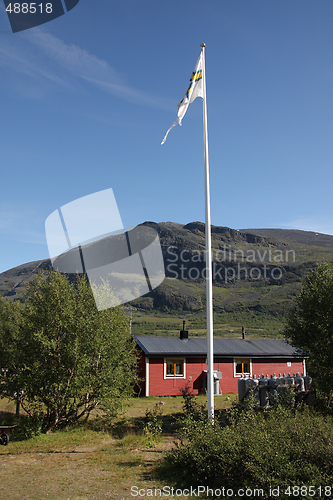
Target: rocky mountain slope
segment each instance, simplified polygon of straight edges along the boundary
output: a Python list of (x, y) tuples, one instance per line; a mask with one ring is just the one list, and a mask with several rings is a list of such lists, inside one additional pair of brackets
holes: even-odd
[[(268, 229), (247, 229), (237, 230), (226, 227), (212, 226), (213, 281), (214, 289), (214, 314), (269, 316), (283, 320), (292, 303), (293, 298), (299, 293), (302, 279), (319, 262), (333, 262), (333, 236), (298, 230)], [(144, 222), (141, 227), (152, 227), (158, 232), (164, 259), (166, 277), (162, 284), (149, 294), (132, 302), (133, 306), (148, 312), (158, 311), (178, 314), (186, 312), (199, 314), (205, 310), (205, 244), (204, 223), (194, 222), (185, 225), (171, 222)], [(51, 261), (45, 260), (22, 265), (0, 274), (0, 294), (11, 299), (22, 298), (27, 285), (38, 271), (49, 268)]]

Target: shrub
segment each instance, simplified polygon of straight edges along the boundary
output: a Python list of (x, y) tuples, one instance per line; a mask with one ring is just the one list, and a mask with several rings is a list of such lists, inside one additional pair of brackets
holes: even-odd
[(18, 421), (18, 426), (15, 430), (15, 435), (14, 440), (25, 440), (30, 439), (37, 436), (41, 434), (43, 421), (43, 416), (36, 413), (31, 417), (27, 416), (21, 416)]
[(207, 413), (205, 410), (205, 406), (198, 403), (196, 399), (196, 395), (192, 391), (188, 383), (184, 387), (179, 390), (183, 398), (183, 410), (185, 417), (190, 416), (196, 420), (201, 420), (205, 414), (205, 417)]
[(223, 485), (235, 491), (240, 488), (262, 489), (268, 495), (269, 489), (279, 487), (280, 491), (279, 499), (289, 499), (294, 497), (283, 492), (291, 485), (324, 486), (333, 483), (333, 421), (307, 408), (294, 410), (278, 406), (273, 409), (262, 411), (250, 407), (244, 411), (230, 414), (229, 425), (223, 428), (216, 421), (214, 426), (208, 420), (196, 421), (189, 417), (175, 449), (168, 453), (162, 466), (163, 474), (172, 477), (182, 487), (205, 485), (211, 488), (219, 488)]
[(147, 448), (153, 447), (158, 441), (162, 432), (162, 424), (161, 419), (162, 411), (161, 407), (158, 402), (152, 410), (147, 409), (145, 413), (145, 419), (143, 432), (146, 437), (146, 444)]

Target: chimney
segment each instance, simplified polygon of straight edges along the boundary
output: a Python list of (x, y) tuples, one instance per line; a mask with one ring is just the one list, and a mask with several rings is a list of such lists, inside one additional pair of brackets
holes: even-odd
[(242, 339), (245, 339), (245, 328), (246, 327), (242, 326)]
[(189, 331), (185, 330), (185, 319), (183, 322), (183, 328), (184, 329), (180, 330), (180, 339), (187, 339), (188, 337), (188, 332)]

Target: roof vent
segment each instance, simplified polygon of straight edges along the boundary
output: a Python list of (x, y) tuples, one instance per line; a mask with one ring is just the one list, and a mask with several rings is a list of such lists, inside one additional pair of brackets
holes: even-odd
[(188, 332), (189, 331), (185, 330), (185, 319), (183, 322), (183, 328), (184, 329), (180, 330), (180, 339), (187, 339), (188, 337)]

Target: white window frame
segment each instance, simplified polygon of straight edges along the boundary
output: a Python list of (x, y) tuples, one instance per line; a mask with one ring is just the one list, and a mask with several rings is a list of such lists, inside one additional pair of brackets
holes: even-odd
[(242, 374), (236, 373), (236, 366), (238, 362), (243, 361), (247, 361), (249, 362), (250, 372), (245, 373), (245, 375), (250, 375), (248, 376), (252, 377), (252, 359), (245, 356), (243, 357), (238, 357), (233, 359), (233, 364), (234, 378), (239, 378), (243, 375)]
[[(186, 377), (186, 358), (170, 357), (166, 357), (168, 358), (164, 358), (164, 378), (165, 380), (170, 379), (185, 379)], [(179, 375), (167, 375), (167, 363), (171, 361), (176, 362), (177, 362), (181, 361), (183, 364), (183, 374)]]

